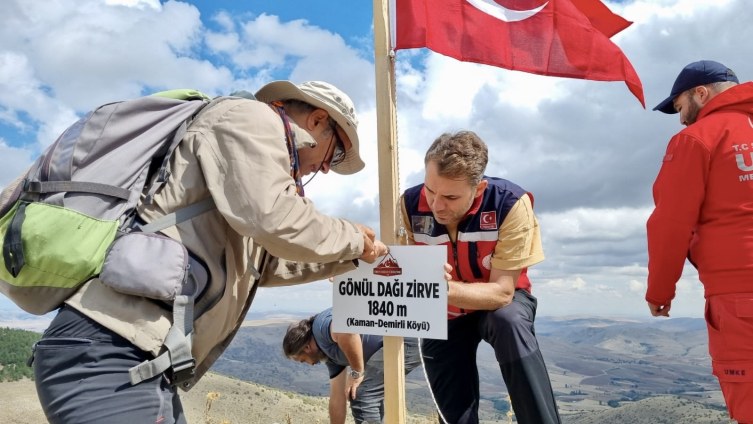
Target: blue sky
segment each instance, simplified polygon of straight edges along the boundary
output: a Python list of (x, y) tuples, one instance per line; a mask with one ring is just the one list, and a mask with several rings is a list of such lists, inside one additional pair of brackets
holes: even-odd
[(279, 16), (284, 21), (300, 19), (304, 19), (313, 25), (327, 29), (340, 35), (347, 40), (364, 37), (369, 37), (372, 33), (371, 28), (373, 20), (372, 13), (372, 5), (370, 1), (328, 0), (324, 2), (291, 0), (272, 2), (264, 0), (255, 0), (240, 2), (233, 0), (202, 0), (192, 2), (203, 14), (212, 15), (221, 10), (237, 16), (248, 16), (266, 14)]
[[(689, 62), (710, 58), (727, 64), (745, 81), (753, 74), (753, 45), (744, 41), (753, 37), (747, 0), (633, 0), (606, 4), (635, 24), (612, 39), (624, 51), (642, 78), (648, 110), (643, 110), (621, 82), (607, 83), (547, 78), (457, 61), (423, 50), (398, 52), (397, 74), (401, 190), (423, 181), (423, 152), (441, 132), (469, 129), (477, 132), (491, 148), (487, 174), (509, 179), (534, 193), (547, 260), (529, 270), (542, 315), (647, 315), (644, 297), (647, 269), (645, 222), (652, 209), (651, 187), (668, 139), (681, 128), (676, 118), (649, 111), (666, 96), (678, 71)], [(238, 89), (255, 90), (273, 79), (307, 80), (320, 79), (336, 84), (353, 98), (360, 121), (358, 131), (367, 168), (356, 176), (317, 176), (306, 192), (324, 212), (378, 228), (378, 175), (376, 171), (376, 126), (371, 1), (258, 1), (54, 0), (39, 2), (8, 0), (0, 17), (0, 188), (8, 184), (81, 113), (100, 104), (167, 88), (193, 87), (215, 95)], [(305, 286), (261, 290), (251, 310), (316, 312), (332, 303), (329, 283), (319, 282)], [(672, 310), (679, 316), (701, 316), (704, 292), (692, 268), (687, 266)], [(16, 309), (8, 300), (0, 297), (0, 309)]]

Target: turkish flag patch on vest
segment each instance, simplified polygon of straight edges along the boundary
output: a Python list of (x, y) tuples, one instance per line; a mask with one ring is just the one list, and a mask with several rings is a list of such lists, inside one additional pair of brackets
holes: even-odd
[(490, 211), (488, 212), (482, 212), (480, 219), (480, 228), (483, 230), (494, 230), (498, 229), (496, 215), (496, 211)]

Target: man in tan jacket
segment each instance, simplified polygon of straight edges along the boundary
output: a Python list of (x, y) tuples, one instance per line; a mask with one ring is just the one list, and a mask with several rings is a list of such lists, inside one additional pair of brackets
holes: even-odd
[(332, 85), (321, 82), (305, 82), (299, 86), (283, 80), (265, 85), (256, 95), (258, 101), (233, 97), (212, 104), (193, 122), (170, 160), (170, 179), (148, 205), (138, 206), (139, 217), (144, 224), (210, 197), (218, 208), (161, 231), (164, 235), (182, 242), (191, 254), (192, 264), (208, 277), (193, 306), (191, 360), (173, 365), (167, 371), (152, 375), (132, 372), (160, 355), (165, 356), (165, 340), (173, 323), (172, 311), (154, 301), (113, 291), (95, 277), (68, 299), (38, 344), (32, 357), (38, 394), (48, 420), (54, 423), (185, 423), (176, 386), (189, 391), (230, 344), (246, 315), (258, 287), (282, 286), (316, 281), (354, 269), (357, 258), (371, 263), (388, 250), (368, 227), (322, 214), (303, 194), (302, 176), (319, 172), (356, 173), (365, 166), (359, 155), (356, 112), (350, 98)]

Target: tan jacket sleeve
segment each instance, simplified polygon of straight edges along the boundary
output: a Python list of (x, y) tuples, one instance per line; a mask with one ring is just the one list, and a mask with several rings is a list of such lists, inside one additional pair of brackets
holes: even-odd
[(205, 129), (198, 125), (206, 141), (199, 150), (198, 155), (210, 191), (218, 209), (232, 228), (240, 234), (252, 238), (274, 256), (302, 262), (333, 262), (361, 257), (363, 249), (363, 237), (358, 227), (350, 221), (332, 218), (318, 211), (311, 200), (297, 196), (294, 179), (289, 175), (289, 155), (286, 147), (282, 121), (265, 103), (243, 100), (226, 100), (223, 113), (219, 116), (207, 113), (207, 119), (215, 120)]
[(259, 284), (262, 287), (276, 287), (302, 284), (325, 279), (351, 271), (357, 268), (356, 261), (352, 260), (334, 262), (330, 263), (309, 263), (289, 261), (275, 257), (269, 257), (263, 269)]
[(501, 270), (519, 270), (536, 264), (544, 260), (544, 254), (542, 249), (540, 232), (538, 222), (534, 214), (532, 205), (529, 196), (526, 194), (518, 200), (509, 212), (499, 230), (498, 240), (491, 261), (492, 267)]

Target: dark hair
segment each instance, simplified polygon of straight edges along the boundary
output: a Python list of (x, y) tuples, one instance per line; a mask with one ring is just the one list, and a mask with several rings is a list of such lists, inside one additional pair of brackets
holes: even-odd
[(461, 131), (453, 134), (445, 133), (435, 140), (428, 150), (425, 157), (425, 165), (433, 162), (437, 165), (439, 176), (457, 180), (465, 179), (474, 187), (480, 183), (488, 162), (488, 149), (482, 140), (472, 131)]
[[(308, 116), (319, 108), (301, 100), (293, 99), (282, 100), (283, 107), (288, 115), (303, 115)], [(331, 138), (337, 126), (336, 121), (330, 117), (328, 117), (329, 126), (322, 131), (322, 138), (327, 139)]]
[(283, 340), (283, 353), (287, 358), (292, 359), (292, 357), (300, 355), (313, 336), (312, 328), (313, 322), (317, 315), (315, 315), (307, 319), (302, 320), (295, 324), (291, 324), (288, 328)]

